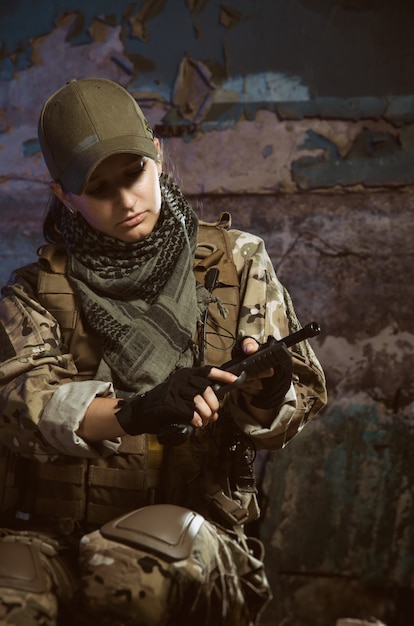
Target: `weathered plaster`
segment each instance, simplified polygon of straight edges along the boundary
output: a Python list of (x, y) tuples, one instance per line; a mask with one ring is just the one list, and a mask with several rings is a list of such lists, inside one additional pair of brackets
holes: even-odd
[[(352, 100), (348, 105), (339, 99), (303, 100), (309, 94), (298, 78), (267, 71), (257, 74), (226, 78), (214, 65), (184, 55), (176, 75), (170, 101), (165, 100), (166, 94), (154, 84), (152, 92), (135, 91), (129, 69), (132, 63), (122, 27), (109, 24), (117, 19), (88, 18), (89, 43), (73, 46), (73, 31), (79, 29), (79, 14), (73, 12), (60, 17), (51, 33), (31, 40), (31, 65), (19, 72), (19, 80), (0, 82), (1, 126), (4, 132), (0, 135), (0, 168), (2, 180), (22, 179), (45, 182), (48, 177), (36, 152), (37, 117), (44, 98), (71, 77), (99, 75), (116, 80), (130, 89), (142, 103), (147, 116), (165, 141), (166, 147), (180, 161), (180, 174), (187, 193), (260, 193), (291, 192), (304, 189), (379, 187), (386, 185), (405, 186), (414, 183), (414, 157), (410, 109), (411, 97)], [(140, 26), (144, 43), (143, 24), (157, 18), (159, 10), (148, 4), (146, 13), (138, 12), (128, 19)], [(357, 113), (362, 114), (365, 100), (365, 115), (371, 115), (376, 105), (374, 119), (355, 119)], [(344, 119), (335, 119), (342, 111)]]
[(225, 209), (232, 213), (234, 226), (253, 231), (263, 237), (280, 278), (291, 292), (302, 324), (315, 319), (322, 325), (322, 333), (311, 341), (327, 373), (329, 400), (327, 409), (282, 450), (270, 455), (266, 464), (263, 502), (266, 513), (260, 531), (266, 547), (268, 570), (276, 597), (266, 614), (266, 624), (286, 623), (290, 626), (331, 626), (340, 616), (349, 615), (369, 619), (373, 614), (387, 623), (409, 625), (412, 606), (414, 536), (413, 532), (414, 498), (412, 469), (414, 416), (414, 341), (411, 304), (414, 297), (411, 237), (414, 195), (381, 191), (374, 194), (298, 194), (258, 196), (205, 196), (198, 208), (204, 219), (211, 219)]

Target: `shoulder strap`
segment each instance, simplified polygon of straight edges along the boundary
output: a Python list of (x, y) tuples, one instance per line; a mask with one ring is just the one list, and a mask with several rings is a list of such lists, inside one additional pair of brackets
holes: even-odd
[[(231, 225), (231, 215), (225, 211), (216, 222), (199, 221), (199, 234), (195, 257), (194, 273), (198, 282), (205, 286), (212, 293), (214, 301), (210, 303), (204, 331), (206, 362), (211, 365), (220, 365), (229, 360), (234, 343), (237, 330), (240, 302), (240, 289), (239, 278), (233, 258), (231, 242), (227, 231)], [(216, 277), (212, 285), (210, 280), (211, 270), (215, 272)]]
[(199, 255), (203, 254), (202, 250), (204, 246), (211, 249), (221, 249), (223, 252), (226, 258), (232, 260), (232, 250), (230, 240), (227, 231), (231, 226), (231, 215), (227, 212), (223, 212), (215, 222), (199, 221), (199, 232), (197, 250)]
[(47, 244), (39, 249), (39, 270), (37, 291), (40, 302), (57, 320), (61, 329), (63, 346), (62, 350), (71, 353), (81, 377), (87, 378), (94, 375), (100, 362), (101, 350), (98, 340), (91, 332), (86, 330), (81, 316), (79, 303), (67, 275), (67, 256), (64, 248), (53, 244)]
[(40, 301), (58, 321), (61, 328), (65, 345), (69, 348), (71, 335), (76, 327), (79, 317), (79, 310), (73, 289), (67, 277), (67, 259), (64, 248), (52, 244), (48, 244), (40, 248), (38, 252), (40, 269), (39, 273), (37, 290)]

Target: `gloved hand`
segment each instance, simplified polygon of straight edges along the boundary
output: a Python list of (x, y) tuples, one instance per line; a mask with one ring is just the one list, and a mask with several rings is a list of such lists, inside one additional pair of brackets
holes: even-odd
[(185, 368), (177, 370), (165, 382), (158, 385), (147, 393), (137, 396), (121, 405), (121, 409), (116, 412), (116, 417), (124, 431), (132, 436), (145, 433), (158, 434), (166, 426), (176, 423), (190, 424), (194, 414), (194, 397), (198, 394), (203, 395), (206, 388), (212, 385), (212, 381), (208, 379), (208, 375), (212, 368), (208, 366), (197, 368)]
[[(281, 344), (276, 354), (278, 363), (274, 366), (274, 373), (272, 377), (260, 378), (262, 390), (250, 400), (251, 405), (257, 408), (268, 409), (277, 408), (282, 402), (290, 386), (292, 378), (293, 368), (291, 356), (284, 344)], [(232, 360), (222, 366), (223, 369), (241, 361), (247, 356), (242, 347), (244, 341), (249, 336), (245, 336), (238, 339), (232, 351)], [(271, 345), (277, 341), (274, 337), (269, 336), (267, 343), (262, 345)]]
[(270, 409), (279, 407), (291, 385), (293, 370), (292, 358), (284, 344), (281, 344), (277, 353), (278, 363), (274, 367), (274, 373), (271, 377), (261, 378), (262, 390), (258, 395), (253, 397), (251, 401), (253, 407), (265, 409)]

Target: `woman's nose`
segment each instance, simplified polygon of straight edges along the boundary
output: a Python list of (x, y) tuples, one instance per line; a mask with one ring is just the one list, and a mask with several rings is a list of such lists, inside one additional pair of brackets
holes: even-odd
[(118, 187), (118, 201), (121, 207), (127, 209), (133, 208), (135, 206), (136, 200), (135, 196), (131, 189), (124, 187)]

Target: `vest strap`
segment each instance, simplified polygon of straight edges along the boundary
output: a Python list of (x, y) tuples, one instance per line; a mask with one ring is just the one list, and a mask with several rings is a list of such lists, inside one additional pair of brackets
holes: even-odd
[[(94, 526), (92, 527), (98, 526), (111, 520), (117, 518), (126, 513), (126, 507), (118, 507), (90, 502), (89, 502), (87, 506), (86, 518), (89, 525)], [(136, 506), (141, 506), (138, 501)]]
[(63, 464), (56, 465), (51, 463), (39, 463), (37, 470), (38, 479), (47, 480), (62, 483), (68, 483), (76, 485), (81, 485), (85, 483), (86, 464), (79, 464), (75, 465)]
[(84, 503), (81, 501), (59, 500), (37, 496), (35, 503), (35, 514), (44, 517), (54, 518), (57, 516), (61, 518), (70, 518), (76, 520), (82, 520), (84, 516)]
[(90, 465), (88, 476), (88, 484), (93, 486), (110, 487), (127, 490), (142, 489), (144, 488), (145, 480), (145, 473), (142, 471), (128, 470), (110, 467)]

